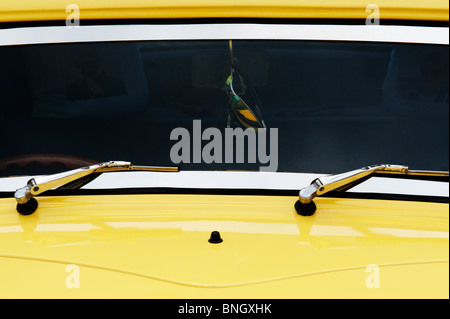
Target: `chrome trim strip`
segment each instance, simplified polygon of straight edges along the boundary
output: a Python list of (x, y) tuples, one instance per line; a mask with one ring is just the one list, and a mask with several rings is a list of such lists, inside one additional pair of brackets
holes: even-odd
[(33, 27), (4, 29), (0, 30), (0, 46), (33, 44), (85, 42), (120, 41), (175, 40), (227, 40), (231, 39), (238, 40), (254, 39), (263, 40), (305, 40), (328, 41), (351, 41), (438, 44), (449, 45), (449, 27), (402, 26), (364, 25), (323, 25), (235, 24), (181, 24), (179, 25), (111, 25), (68, 27), (63, 26)]

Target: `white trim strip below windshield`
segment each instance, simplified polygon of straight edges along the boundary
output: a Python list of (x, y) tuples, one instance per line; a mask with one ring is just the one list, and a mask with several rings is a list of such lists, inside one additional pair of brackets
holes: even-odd
[[(262, 172), (214, 171), (181, 171), (176, 173), (156, 172), (139, 172), (112, 172), (101, 175), (83, 188), (92, 190), (101, 189), (134, 188), (175, 188), (208, 189), (232, 189), (293, 190), (297, 191), (309, 185), (315, 179), (327, 175), (308, 173)], [(373, 177), (372, 178), (353, 188), (348, 192), (357, 193), (372, 193), (397, 194), (419, 196), (428, 196), (449, 197), (449, 182), (444, 182), (395, 178)], [(0, 178), (0, 192), (12, 192), (26, 184), (33, 176), (23, 176), (21, 177), (14, 177)]]

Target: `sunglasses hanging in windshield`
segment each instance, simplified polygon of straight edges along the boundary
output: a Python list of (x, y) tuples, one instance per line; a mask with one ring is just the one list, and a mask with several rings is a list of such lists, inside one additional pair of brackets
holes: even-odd
[(229, 74), (225, 83), (225, 89), (230, 98), (230, 108), (228, 114), (228, 121), (227, 126), (230, 127), (252, 128), (256, 129), (261, 128), (266, 128), (260, 109), (260, 102), (255, 90), (248, 79), (242, 73), (237, 70), (237, 63), (233, 55), (232, 46), (232, 42), (230, 39), (229, 66), (228, 70)]

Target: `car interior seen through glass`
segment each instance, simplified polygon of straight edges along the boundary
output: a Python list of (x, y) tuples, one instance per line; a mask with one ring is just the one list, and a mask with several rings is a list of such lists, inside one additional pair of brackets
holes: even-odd
[[(177, 127), (191, 128), (193, 120), (200, 119), (203, 127), (227, 128), (230, 97), (226, 90), (227, 62), (229, 55), (229, 41), (166, 41), (79, 43), (11, 46), (0, 47), (0, 158), (40, 153), (74, 155), (98, 162), (110, 160), (124, 160), (143, 165), (174, 166), (169, 157), (171, 145), (170, 132)], [(442, 45), (315, 41), (285, 41), (233, 40), (233, 52), (241, 73), (245, 75), (260, 101), (260, 111), (268, 128), (278, 128), (278, 171), (328, 173), (345, 171), (375, 163), (400, 163), (415, 169), (449, 171), (449, 47)], [(259, 164), (245, 163), (180, 163), (182, 170), (258, 170)], [(19, 174), (39, 174), (57, 172), (60, 168), (29, 166), (25, 169), (12, 166), (0, 168), (0, 176)]]

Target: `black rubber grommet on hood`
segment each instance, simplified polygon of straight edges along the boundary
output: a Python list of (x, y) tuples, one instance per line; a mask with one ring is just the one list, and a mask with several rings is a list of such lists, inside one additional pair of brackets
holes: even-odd
[(304, 216), (310, 216), (314, 214), (316, 210), (316, 205), (312, 200), (310, 203), (306, 204), (301, 203), (299, 200), (295, 203), (295, 206), (294, 206), (298, 214)]
[(38, 206), (38, 203), (36, 199), (35, 198), (31, 198), (27, 203), (23, 204), (17, 204), (17, 211), (22, 215), (30, 215), (35, 212)]

